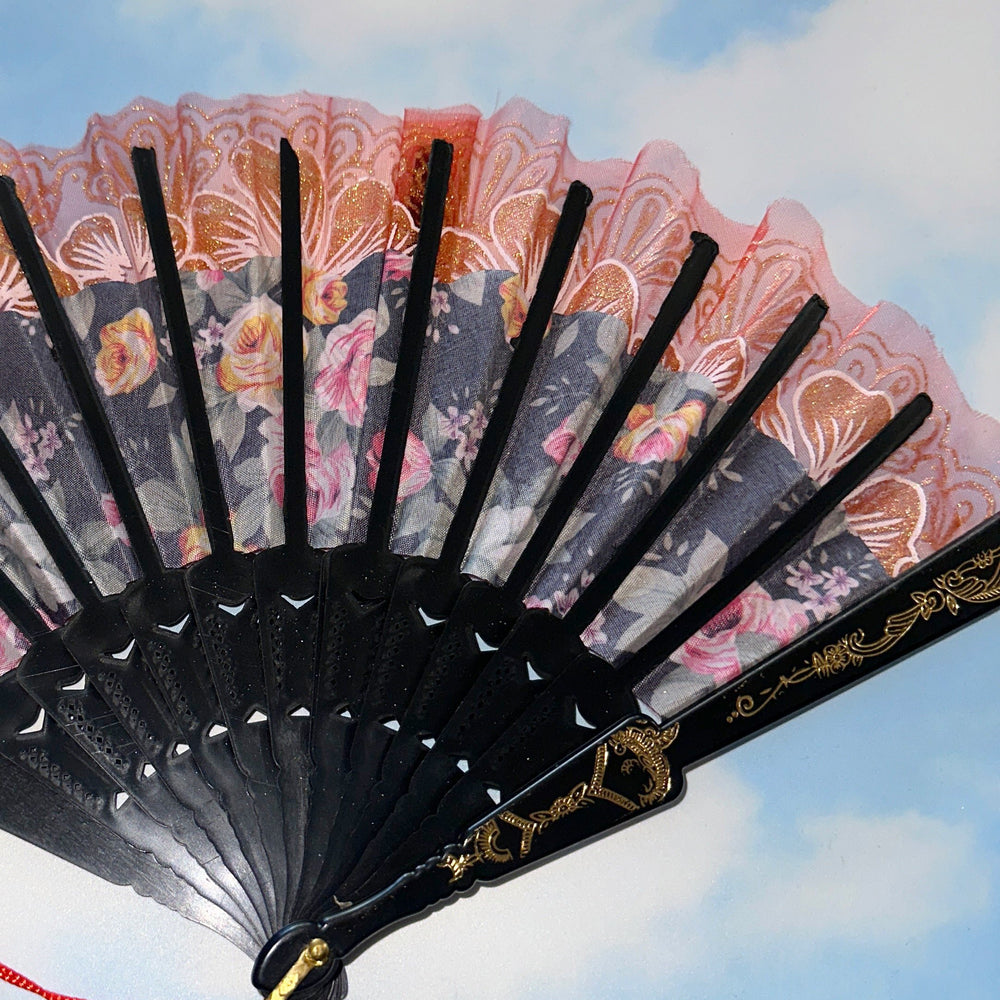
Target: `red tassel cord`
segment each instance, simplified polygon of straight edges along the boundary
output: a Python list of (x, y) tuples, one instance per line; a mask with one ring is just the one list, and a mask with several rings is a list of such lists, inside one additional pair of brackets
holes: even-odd
[(14, 970), (0, 963), (0, 981), (12, 984), (28, 992), (33, 993), (47, 1000), (79, 1000), (81, 999), (48, 991)]

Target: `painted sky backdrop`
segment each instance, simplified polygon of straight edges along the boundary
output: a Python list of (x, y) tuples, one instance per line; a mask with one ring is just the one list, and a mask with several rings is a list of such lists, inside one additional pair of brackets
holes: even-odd
[[(799, 3), (728, 0), (514, 0), (486, 6), (459, 0), (367, 0), (354, 5), (318, 0), (193, 0), (28, 2), (1, 2), (0, 135), (18, 144), (67, 145), (78, 142), (89, 114), (114, 112), (138, 94), (171, 103), (190, 90), (221, 96), (306, 89), (368, 100), (385, 111), (471, 102), (487, 112), (517, 94), (572, 119), (571, 146), (578, 157), (633, 156), (648, 139), (671, 138), (699, 168), (706, 197), (731, 217), (755, 223), (775, 197), (798, 197), (822, 223), (835, 274), (861, 299), (896, 301), (934, 331), (974, 406), (1000, 415), (1000, 7), (971, 0), (809, 0)], [(392, 935), (351, 966), (351, 997), (379, 1000), (638, 997), (920, 1000), (945, 996), (993, 1000), (999, 980), (1000, 702), (995, 677), (1000, 621), (987, 621), (690, 775), (688, 795), (680, 807)], [(95, 1000), (249, 998), (248, 962), (217, 938), (127, 891), (103, 884), (6, 837), (0, 841), (0, 958), (53, 988)], [(0, 984), (0, 998), (25, 995)]]

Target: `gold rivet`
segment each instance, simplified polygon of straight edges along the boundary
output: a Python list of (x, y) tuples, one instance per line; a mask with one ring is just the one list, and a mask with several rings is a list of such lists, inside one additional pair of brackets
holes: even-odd
[(329, 959), (330, 952), (328, 943), (322, 939), (316, 938), (309, 943), (308, 948), (309, 958), (316, 967), (320, 967), (326, 964)]

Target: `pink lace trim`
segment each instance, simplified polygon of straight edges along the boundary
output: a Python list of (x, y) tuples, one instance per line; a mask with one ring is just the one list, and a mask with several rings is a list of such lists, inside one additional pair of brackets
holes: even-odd
[[(927, 331), (894, 305), (865, 306), (839, 285), (831, 273), (818, 226), (799, 204), (779, 201), (756, 228), (727, 220), (703, 199), (697, 173), (675, 146), (658, 141), (645, 147), (635, 161), (577, 162), (567, 144), (568, 123), (517, 99), (487, 118), (467, 107), (389, 117), (362, 103), (302, 93), (279, 98), (243, 97), (226, 103), (190, 95), (173, 107), (140, 100), (113, 116), (91, 118), (83, 141), (71, 150), (16, 149), (0, 142), (0, 169), (14, 176), (62, 292), (101, 280), (140, 280), (153, 272), (128, 157), (132, 145), (156, 148), (181, 267), (231, 269), (259, 255), (278, 255), (277, 139), (287, 135), (302, 159), (306, 281), (318, 274), (342, 275), (371, 252), (411, 248), (429, 138), (440, 135), (455, 143), (456, 155), (439, 271), (442, 280), (485, 267), (514, 270), (530, 295), (560, 201), (571, 180), (578, 177), (594, 189), (594, 202), (559, 308), (563, 312), (592, 309), (620, 316), (637, 344), (682, 263), (693, 229), (709, 232), (722, 250), (699, 301), (666, 360), (671, 366), (702, 372), (730, 399), (809, 295), (819, 292), (832, 307), (819, 337), (755, 418), (760, 429), (784, 443), (818, 481), (826, 480), (914, 392), (929, 391), (936, 410), (919, 434), (846, 503), (851, 525), (895, 575), (995, 513), (1000, 492), (1000, 424), (971, 410)], [(0, 238), (0, 308), (31, 311), (34, 305), (9, 247)]]

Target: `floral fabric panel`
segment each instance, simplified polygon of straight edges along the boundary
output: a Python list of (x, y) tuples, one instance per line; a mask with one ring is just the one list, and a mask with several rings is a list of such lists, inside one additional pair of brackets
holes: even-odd
[(0, 570), (31, 603), (44, 619), (56, 626), (66, 622), (79, 605), (25, 513), (12, 494), (6, 482), (0, 479)]
[[(663, 533), (592, 626), (586, 640), (600, 655), (619, 663), (730, 570), (817, 490), (797, 461), (777, 442), (748, 427), (667, 531)], [(889, 577), (871, 550), (849, 528), (842, 508), (837, 510), (644, 680), (635, 691), (639, 697), (664, 718), (683, 709), (720, 684), (729, 682), (822, 620), (882, 587)]]
[[(314, 325), (310, 331), (305, 380), (312, 385), (311, 398), (307, 398), (307, 450), (315, 439), (315, 447), (306, 458), (311, 510), (310, 544), (321, 548), (365, 540), (372, 486), (389, 406), (410, 269), (409, 257), (377, 254), (364, 259), (337, 287), (325, 294), (325, 301), (334, 303), (323, 323)], [(406, 468), (400, 490), (406, 489)]]
[[(623, 661), (743, 558), (817, 488), (794, 457), (777, 442), (748, 426), (618, 591), (582, 636), (595, 653), (613, 662)], [(654, 505), (725, 408), (712, 381), (703, 375), (659, 370), (647, 384), (565, 528), (549, 560), (533, 584), (526, 604), (564, 615), (615, 552), (616, 545)], [(842, 512), (832, 518), (680, 650), (673, 661), (654, 673), (637, 689), (645, 702), (659, 712), (677, 711), (698, 695), (739, 674), (822, 619), (876, 588), (887, 576), (867, 546), (847, 529)], [(559, 426), (535, 450), (564, 473), (581, 447), (582, 438)], [(528, 455), (521, 455), (521, 468), (530, 468)]]
[[(44, 327), (39, 319), (30, 319), (13, 312), (0, 313), (0, 341), (4, 346), (4, 363), (0, 368), (0, 427), (12, 445), (98, 587), (105, 594), (119, 592), (137, 573), (111, 492), (77, 408), (76, 402), (52, 353)], [(51, 600), (66, 608), (66, 591), (61, 591), (57, 600), (52, 594), (39, 605), (52, 613)], [(32, 564), (44, 549), (35, 541), (31, 550), (20, 552)], [(14, 533), (24, 540), (27, 536), (18, 528)], [(9, 521), (1, 530), (10, 531)]]
[[(519, 280), (508, 272), (487, 271), (463, 276), (451, 283), (437, 285), (432, 293), (430, 315), (400, 492), (393, 550), (405, 554), (437, 555), (467, 481), (507, 369), (523, 318)], [(369, 470), (369, 482), (374, 483), (375, 468)]]
[[(269, 482), (269, 471), (280, 467), (281, 437), (268, 430), (273, 424), (279, 428), (282, 403), (282, 357), (280, 284), (281, 276), (280, 259), (258, 257), (237, 272), (203, 271), (184, 276), (185, 299), (223, 488), (229, 506), (235, 547), (244, 552), (279, 544), (283, 537), (280, 511)], [(191, 537), (185, 553), (186, 560), (198, 558), (209, 551), (207, 534), (203, 526)]]
[[(338, 292), (343, 301), (335, 324), (316, 327), (308, 332), (307, 379), (313, 387), (307, 418), (307, 448), (316, 445), (309, 455), (311, 542), (323, 547), (364, 540), (378, 471), (409, 285), (411, 259), (395, 253), (368, 259), (350, 274)], [(504, 306), (510, 272), (482, 272), (435, 286), (397, 497), (393, 550), (404, 554), (437, 552), (462, 490), (511, 354), (508, 333), (517, 319)]]
[(498, 585), (504, 581), (544, 512), (561, 479), (579, 452), (579, 445), (592, 428), (617, 383), (626, 342), (626, 327), (616, 318), (588, 312), (567, 316), (555, 315), (542, 344), (517, 417), (464, 564), (464, 571)]
[[(700, 375), (678, 374), (659, 368), (643, 390), (562, 533), (547, 564), (530, 589), (534, 600), (561, 610), (567, 607), (593, 576), (602, 569), (614, 553), (617, 544), (654, 505), (688, 456), (696, 450), (720, 409), (713, 383)], [(544, 441), (542, 449), (552, 464), (565, 474), (583, 441), (560, 428)]]
[[(201, 535), (201, 502), (190, 447), (186, 416), (156, 280), (147, 279), (138, 283), (110, 282), (88, 287), (64, 302), (65, 310), (79, 337), (114, 434), (166, 567), (180, 567), (201, 552), (197, 542)], [(117, 519), (117, 508), (110, 506), (111, 520)]]
[[(312, 546), (330, 548), (354, 536), (362, 538), (368, 510), (355, 492), (365, 493), (358, 481), (358, 460), (368, 453), (386, 415), (398, 342), (398, 326), (392, 326), (388, 302), (394, 287), (404, 285), (392, 301), (403, 301), (410, 260), (380, 253), (369, 256), (345, 276), (305, 271), (303, 292), (304, 360), (306, 379), (306, 448), (307, 508)], [(182, 275), (208, 411), (237, 547), (251, 551), (283, 543), (284, 467), (280, 259), (258, 258), (236, 273), (216, 271)]]
[(0, 675), (15, 668), (27, 650), (29, 644), (27, 639), (23, 636), (6, 615), (0, 612)]

